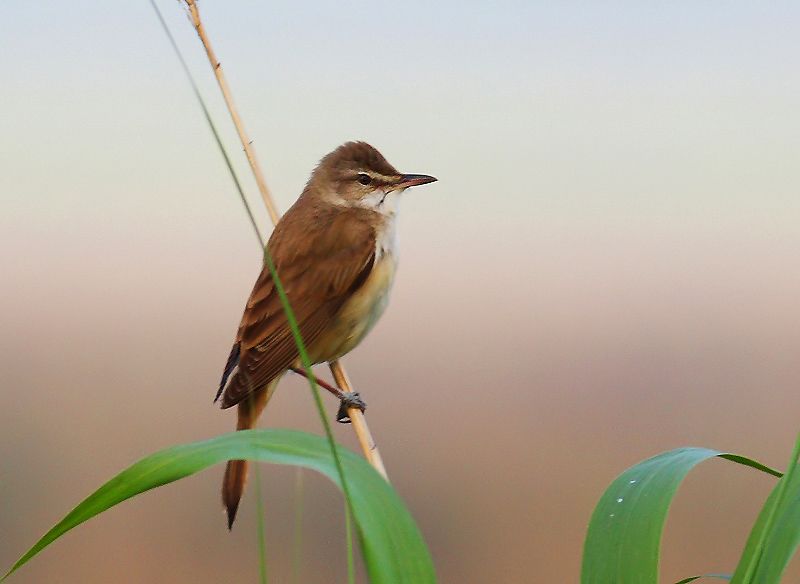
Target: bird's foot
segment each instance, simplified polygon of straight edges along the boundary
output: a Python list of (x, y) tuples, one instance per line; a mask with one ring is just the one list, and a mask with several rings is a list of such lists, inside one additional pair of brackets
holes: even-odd
[(340, 407), (337, 414), (337, 422), (346, 424), (351, 422), (350, 416), (348, 412), (349, 408), (357, 408), (363, 413), (366, 408), (365, 402), (360, 398), (360, 394), (356, 392), (342, 392)]

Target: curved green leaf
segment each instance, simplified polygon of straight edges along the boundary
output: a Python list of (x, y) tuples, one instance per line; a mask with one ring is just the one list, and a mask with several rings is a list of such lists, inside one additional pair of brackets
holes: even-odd
[(800, 544), (800, 472), (798, 472), (798, 459), (800, 455), (800, 435), (795, 444), (791, 460), (785, 475), (777, 484), (764, 505), (752, 530), (736, 571), (732, 579), (732, 584), (777, 584)]
[(677, 488), (691, 469), (709, 458), (720, 457), (780, 477), (781, 473), (748, 458), (705, 448), (682, 448), (663, 453), (640, 463), (623, 472), (608, 488), (596, 506), (587, 533), (584, 548), (581, 580), (582, 584), (657, 584), (661, 537), (668, 510)]
[[(121, 502), (143, 492), (175, 481), (198, 472), (212, 465), (231, 459), (245, 459), (305, 467), (320, 472), (341, 487), (328, 442), (319, 436), (291, 430), (266, 429), (234, 432), (204, 441), (171, 447), (151, 455), (134, 464), (107, 482), (82, 502), (48, 532), (18, 561), (0, 581), (4, 580), (47, 546), (69, 530)], [(367, 462), (347, 449), (339, 447), (352, 497), (354, 518), (358, 528), (363, 556), (371, 582), (391, 584), (404, 583), (415, 584), (434, 583), (436, 579), (430, 554), (414, 521), (396, 492)]]

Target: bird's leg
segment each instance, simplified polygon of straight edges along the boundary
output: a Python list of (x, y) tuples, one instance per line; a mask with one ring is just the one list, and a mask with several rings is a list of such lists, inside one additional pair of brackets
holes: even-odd
[[(318, 385), (331, 393), (339, 399), (341, 403), (336, 419), (341, 423), (350, 423), (350, 418), (347, 412), (348, 408), (355, 407), (364, 412), (366, 408), (366, 405), (357, 392), (345, 392), (321, 379), (315, 377), (315, 380)], [(291, 367), (290, 370), (304, 377), (308, 378), (306, 371), (298, 367)]]
[[(322, 379), (315, 376), (315, 382), (321, 387), (325, 389), (341, 400), (345, 399), (345, 392), (343, 392), (339, 389), (328, 383)], [(297, 367), (291, 367), (290, 370), (295, 373), (307, 378), (309, 378), (305, 370), (301, 368)]]

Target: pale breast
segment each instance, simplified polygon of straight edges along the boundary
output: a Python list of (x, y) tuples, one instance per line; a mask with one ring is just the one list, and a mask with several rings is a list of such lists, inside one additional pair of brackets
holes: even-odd
[(319, 338), (311, 349), (313, 362), (321, 362), (337, 359), (356, 347), (372, 328), (386, 308), (396, 268), (396, 263), (394, 255), (384, 250), (365, 282), (342, 307), (331, 325)]

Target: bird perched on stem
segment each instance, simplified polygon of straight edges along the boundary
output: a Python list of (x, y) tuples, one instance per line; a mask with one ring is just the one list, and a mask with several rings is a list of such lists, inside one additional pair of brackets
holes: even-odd
[[(312, 174), (300, 197), (281, 219), (270, 237), (267, 248), (294, 313), (312, 364), (333, 361), (353, 350), (371, 329), (386, 307), (397, 264), (396, 217), (400, 195), (409, 187), (434, 182), (436, 178), (426, 175), (400, 173), (373, 147), (363, 142), (348, 142), (324, 157)], [(252, 429), (284, 373), (299, 365), (299, 353), (269, 269), (264, 266), (247, 303), (216, 397), (223, 409), (238, 405), (237, 430)], [(247, 460), (232, 460), (227, 463), (222, 488), (222, 498), (227, 511), (229, 529), (233, 524), (247, 477)], [(342, 422), (344, 406), (365, 407), (356, 394), (342, 394), (343, 404), (339, 418)]]

